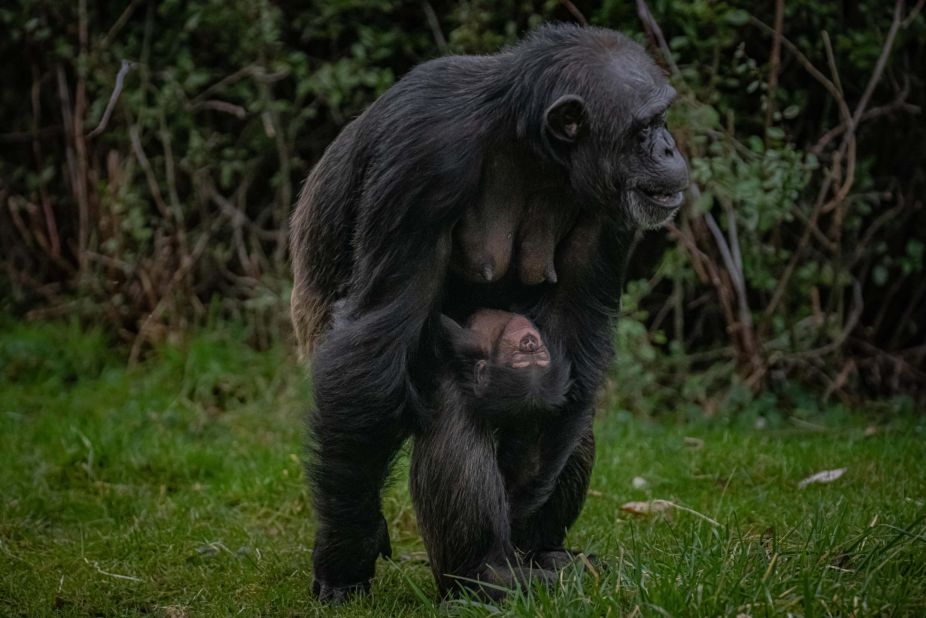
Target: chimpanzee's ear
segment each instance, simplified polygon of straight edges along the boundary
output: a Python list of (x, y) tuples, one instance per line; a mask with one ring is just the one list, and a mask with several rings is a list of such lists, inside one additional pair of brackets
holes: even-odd
[(585, 128), (587, 121), (586, 105), (582, 97), (570, 94), (561, 96), (546, 110), (544, 117), (544, 132), (555, 141), (567, 143), (573, 143), (579, 138)]
[(464, 329), (454, 320), (445, 314), (440, 314), (440, 325), (444, 335), (453, 337), (452, 336), (456, 335)]
[(440, 320), (441, 340), (445, 342), (451, 352), (458, 354), (470, 354), (479, 349), (479, 343), (476, 337), (471, 330), (464, 328), (453, 319), (441, 313)]
[(477, 396), (484, 394), (488, 386), (489, 373), (488, 370), (488, 363), (484, 360), (478, 360), (474, 366), (474, 374), (473, 376), (474, 390)]

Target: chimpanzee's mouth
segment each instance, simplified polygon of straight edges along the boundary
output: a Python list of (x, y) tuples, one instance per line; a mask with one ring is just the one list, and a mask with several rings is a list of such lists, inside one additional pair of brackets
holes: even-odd
[(541, 340), (534, 326), (523, 316), (516, 316), (508, 322), (502, 336), (503, 340), (510, 342), (516, 342), (516, 346), (511, 352), (509, 366), (514, 369), (522, 369), (532, 366), (547, 367), (550, 362), (550, 356), (548, 350)]
[(647, 201), (661, 208), (669, 209), (673, 210), (681, 206), (684, 200), (684, 195), (682, 191), (669, 192), (659, 189), (651, 189), (640, 187), (635, 191)]
[(531, 353), (513, 353), (510, 365), (512, 369), (523, 369), (531, 366), (546, 367), (550, 364), (550, 356), (544, 347), (542, 350)]

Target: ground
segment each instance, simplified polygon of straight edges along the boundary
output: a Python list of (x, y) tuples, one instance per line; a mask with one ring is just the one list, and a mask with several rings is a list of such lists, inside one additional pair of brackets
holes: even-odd
[[(313, 615), (323, 610), (309, 595), (312, 528), (311, 508), (302, 473), (303, 412), (311, 390), (285, 345), (257, 353), (241, 343), (245, 334), (230, 328), (214, 329), (179, 345), (162, 347), (137, 367), (126, 368), (122, 352), (110, 348), (104, 335), (69, 325), (15, 325), (7, 320), (0, 329), (0, 615)], [(383, 502), (394, 548), (394, 562), (381, 561), (371, 595), (330, 612), (333, 616), (432, 615), (690, 615), (926, 615), (926, 416), (881, 403), (853, 411), (835, 405), (804, 419), (800, 413), (758, 421), (755, 413), (683, 423), (669, 413), (659, 422), (639, 418), (627, 411), (603, 409), (597, 424), (598, 457), (585, 510), (569, 536), (569, 545), (598, 553), (606, 565), (598, 571), (564, 573), (559, 588), (516, 595), (501, 609), (472, 602), (437, 603), (408, 494), (403, 461)], [(620, 510), (627, 502), (668, 499), (677, 506), (645, 517)], [(798, 483), (815, 472), (846, 467), (841, 479), (800, 489)]]

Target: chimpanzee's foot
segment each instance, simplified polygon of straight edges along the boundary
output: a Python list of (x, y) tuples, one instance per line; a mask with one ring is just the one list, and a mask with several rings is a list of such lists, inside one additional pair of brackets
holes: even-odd
[(502, 601), (511, 592), (519, 588), (525, 589), (538, 584), (548, 586), (554, 585), (558, 579), (555, 572), (549, 570), (523, 565), (486, 565), (477, 576), (469, 578), (463, 577), (453, 578), (454, 584), (448, 592), (453, 595), (453, 586), (458, 590), (468, 590), (487, 600), (495, 602)]
[(323, 603), (335, 605), (345, 602), (352, 597), (362, 595), (368, 592), (370, 587), (370, 582), (340, 586), (330, 585), (323, 582), (316, 578), (313, 582), (312, 587), (313, 594)]
[(495, 567), (487, 565), (487, 574), (489, 578), (494, 578), (498, 584), (509, 588), (522, 587), (528, 587), (535, 584), (547, 585), (556, 584), (557, 577), (554, 571), (531, 565), (520, 564), (513, 566), (508, 565)]
[(571, 550), (559, 549), (554, 550), (539, 550), (528, 553), (525, 557), (525, 561), (532, 566), (542, 569), (554, 572), (560, 571), (572, 565), (583, 567), (590, 566), (597, 571), (603, 565), (596, 555)]
[(391, 557), (391, 547), (386, 523), (384, 518), (375, 533), (363, 538), (354, 531), (348, 542), (338, 539), (331, 530), (320, 530), (317, 535), (313, 558), (314, 579), (311, 587), (314, 594), (322, 603), (339, 604), (354, 596), (358, 596), (369, 592), (370, 583), (375, 573), (375, 561), (380, 556), (387, 558)]

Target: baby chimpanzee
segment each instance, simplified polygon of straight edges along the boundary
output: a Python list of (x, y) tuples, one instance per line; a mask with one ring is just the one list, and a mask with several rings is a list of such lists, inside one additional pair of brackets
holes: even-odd
[[(518, 497), (531, 495), (527, 488), (540, 472), (541, 444), (546, 423), (566, 400), (570, 369), (558, 350), (549, 349), (537, 328), (525, 316), (497, 310), (478, 310), (463, 328), (448, 317), (442, 317), (442, 328), (450, 359), (441, 373), (437, 414), (416, 438), (412, 458), (411, 489), (421, 532), (440, 591), (444, 596), (459, 585), (498, 599), (505, 593), (497, 587), (508, 588), (532, 578), (550, 580), (556, 576), (549, 570), (524, 566), (532, 558), (521, 555), (511, 532), (519, 516), (529, 508)], [(448, 458), (446, 454), (462, 450), (470, 454), (464, 458)], [(466, 498), (475, 494), (487, 497), (476, 505)], [(467, 463), (457, 467), (447, 465), (447, 459)]]

